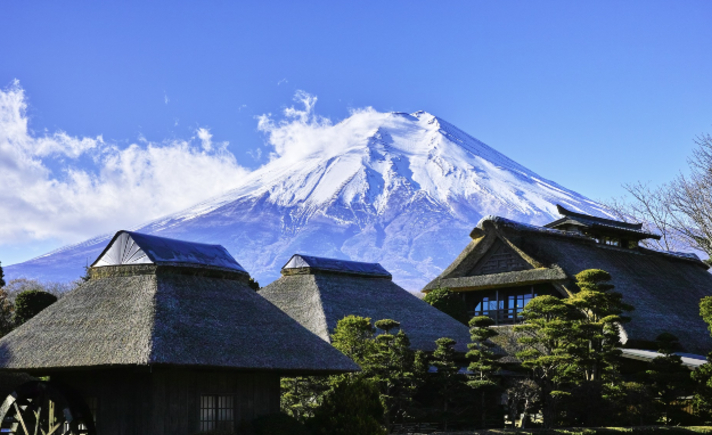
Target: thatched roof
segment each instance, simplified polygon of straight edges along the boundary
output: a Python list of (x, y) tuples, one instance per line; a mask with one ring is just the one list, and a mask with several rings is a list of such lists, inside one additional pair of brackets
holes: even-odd
[(261, 297), (246, 285), (249, 275), (241, 271), (194, 263), (190, 266), (142, 264), (95, 267), (90, 270), (91, 279), (0, 340), (0, 368), (24, 370), (39, 373), (58, 368), (92, 368), (110, 366), (141, 366), (160, 365), (223, 368), (249, 370), (274, 370), (293, 374), (330, 373), (358, 370), (353, 362)]
[[(603, 245), (588, 237), (568, 232), (522, 224), (499, 217), (490, 216), (483, 219), (471, 233), (473, 239), (461, 254), (444, 272), (425, 287), (425, 291), (439, 287), (449, 287), (454, 290), (471, 291), (528, 284), (535, 280), (552, 283), (564, 296), (577, 291), (573, 277), (582, 270), (596, 268), (610, 272), (617, 291), (624, 295), (624, 301), (634, 306), (635, 310), (629, 314), (633, 321), (625, 325), (623, 339), (630, 343), (651, 342), (664, 331), (677, 335), (686, 351), (703, 355), (712, 350), (712, 340), (705, 324), (699, 316), (699, 302), (702, 297), (712, 295), (712, 275), (707, 271), (708, 266), (693, 255), (655, 251), (643, 248), (632, 249)], [(497, 244), (504, 245), (528, 265), (526, 270), (477, 275), (478, 263), (486, 260), (489, 249)]]
[(317, 268), (307, 263), (303, 268), (283, 269), (281, 278), (260, 290), (259, 294), (264, 297), (327, 342), (338, 321), (348, 315), (356, 315), (370, 318), (374, 321), (382, 319), (392, 319), (400, 322), (402, 330), (407, 333), (414, 349), (430, 351), (435, 349), (434, 340), (443, 337), (450, 337), (457, 341), (457, 349), (464, 352), (469, 339), (469, 328), (419, 299), (393, 282), (389, 275), (375, 276), (372, 268), (352, 261), (350, 267), (339, 270)]
[(568, 210), (560, 205), (557, 205), (557, 210), (563, 217), (553, 222), (544, 225), (545, 228), (560, 229), (571, 227), (577, 227), (581, 230), (586, 231), (597, 231), (603, 234), (613, 234), (629, 238), (633, 240), (638, 240), (646, 238), (650, 238), (661, 239), (660, 235), (647, 232), (642, 229), (642, 223), (633, 223), (620, 221), (593, 216)]

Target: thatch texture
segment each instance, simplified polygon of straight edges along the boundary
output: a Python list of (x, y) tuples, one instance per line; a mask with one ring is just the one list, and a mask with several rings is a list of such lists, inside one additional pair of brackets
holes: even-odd
[[(702, 297), (712, 295), (712, 275), (707, 270), (708, 266), (692, 255), (659, 252), (641, 248), (631, 249), (602, 245), (589, 238), (567, 232), (521, 224), (497, 217), (487, 217), (480, 222), (473, 234), (473, 240), (458, 258), (438, 277), (429, 284), (426, 289), (446, 285), (458, 291), (458, 281), (464, 284), (460, 290), (475, 291), (481, 288), (471, 284), (482, 283), (482, 289), (491, 288), (491, 284), (504, 278), (489, 275), (467, 278), (469, 272), (475, 270), (478, 261), (486, 256), (487, 248), (499, 240), (508, 245), (544, 277), (550, 272), (553, 283), (565, 290), (564, 294), (577, 292), (573, 276), (585, 269), (602, 269), (610, 273), (617, 291), (624, 295), (624, 301), (634, 306), (635, 310), (629, 314), (633, 321), (625, 325), (623, 339), (632, 344), (639, 342), (652, 342), (662, 331), (677, 335), (686, 351), (703, 355), (712, 350), (712, 340), (705, 324), (699, 316), (699, 302)], [(531, 271), (509, 272), (505, 280), (507, 286), (529, 283)]]
[(365, 274), (341, 272), (337, 273), (304, 268), (302, 273), (296, 274), (291, 270), (276, 281), (260, 290), (259, 294), (267, 299), (324, 340), (329, 341), (329, 337), (339, 320), (348, 315), (356, 315), (370, 318), (374, 321), (382, 319), (392, 319), (401, 323), (401, 329), (408, 334), (411, 341), (412, 348), (429, 351), (435, 350), (435, 340), (442, 337), (450, 337), (457, 342), (456, 348), (460, 351), (466, 351), (466, 346), (470, 339), (468, 328), (464, 325), (419, 299), (396, 284), (388, 277), (376, 277)]
[(265, 300), (246, 285), (247, 274), (201, 267), (186, 267), (143, 265), (94, 267), (90, 280), (0, 340), (0, 368), (30, 370), (37, 373), (49, 368), (85, 368), (103, 366), (165, 365), (169, 366), (225, 368), (251, 370), (276, 370), (289, 373), (328, 373), (358, 370), (354, 363)]

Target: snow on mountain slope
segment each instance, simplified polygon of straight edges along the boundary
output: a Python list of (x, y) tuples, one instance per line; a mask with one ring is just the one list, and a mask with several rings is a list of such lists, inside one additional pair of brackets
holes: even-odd
[[(224, 245), (246, 269), (264, 285), (279, 276), (279, 270), (292, 254), (299, 253), (378, 262), (392, 272), (396, 281), (410, 290), (418, 290), (451, 262), (468, 242), (468, 233), (482, 216), (494, 214), (529, 223), (542, 224), (557, 218), (556, 204), (587, 213), (608, 216), (605, 208), (579, 194), (543, 178), (446, 122), (428, 113), (381, 113), (363, 109), (338, 124), (298, 132), (299, 140), (311, 144), (303, 147), (292, 144), (294, 131), (279, 138), (272, 160), (247, 176), (240, 187), (183, 211), (133, 229), (163, 236)], [(108, 240), (107, 235), (7, 268), (8, 277), (25, 275), (54, 280), (72, 279), (80, 275), (85, 264), (94, 260)], [(282, 134), (278, 128), (272, 134)]]

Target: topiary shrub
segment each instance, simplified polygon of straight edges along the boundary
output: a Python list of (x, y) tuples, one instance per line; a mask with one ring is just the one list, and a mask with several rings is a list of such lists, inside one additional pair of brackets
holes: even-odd
[(309, 435), (310, 433), (299, 421), (292, 417), (283, 413), (276, 413), (256, 418), (258, 419), (253, 420), (252, 425), (254, 435)]
[(17, 326), (21, 325), (47, 307), (57, 301), (57, 297), (49, 293), (39, 290), (27, 290), (17, 295), (15, 302), (15, 307), (14, 322)]
[(357, 379), (347, 379), (340, 383), (329, 396), (327, 396), (322, 406), (315, 411), (315, 416), (307, 422), (307, 427), (311, 429), (313, 434), (318, 435), (387, 435), (387, 430), (381, 426), (380, 420), (384, 417), (384, 409), (381, 403), (378, 389), (368, 380), (355, 378)]

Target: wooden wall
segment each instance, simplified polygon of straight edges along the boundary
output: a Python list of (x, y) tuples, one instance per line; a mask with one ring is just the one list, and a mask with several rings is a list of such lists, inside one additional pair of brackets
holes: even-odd
[(121, 369), (79, 372), (61, 372), (50, 375), (51, 381), (60, 381), (78, 390), (85, 398), (97, 397), (97, 435), (191, 435), (199, 432), (200, 395), (233, 395), (236, 426), (260, 416), (279, 412), (280, 385), (278, 374), (211, 370), (196, 370), (154, 367), (150, 369)]

